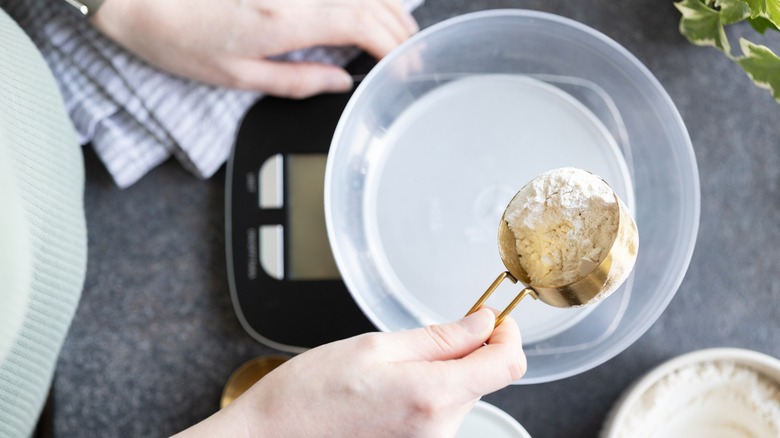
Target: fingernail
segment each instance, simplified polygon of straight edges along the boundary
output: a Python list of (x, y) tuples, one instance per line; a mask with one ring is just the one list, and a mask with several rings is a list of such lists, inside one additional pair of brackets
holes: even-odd
[(413, 34), (419, 31), (419, 25), (411, 14), (406, 14), (406, 15), (405, 19), (407, 28), (410, 33)]
[(474, 313), (461, 319), (458, 323), (470, 334), (479, 334), (483, 333), (494, 324), (494, 318), (492, 312), (486, 309), (482, 309)]
[(335, 92), (340, 92), (347, 91), (351, 89), (353, 85), (353, 81), (351, 76), (345, 72), (343, 73), (335, 73), (328, 76), (326, 80), (326, 86), (328, 90)]

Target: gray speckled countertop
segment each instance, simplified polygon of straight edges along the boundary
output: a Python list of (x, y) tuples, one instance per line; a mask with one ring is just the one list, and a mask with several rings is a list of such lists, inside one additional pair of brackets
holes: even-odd
[[(569, 1), (429, 0), (415, 14), (423, 28), (457, 14), (488, 8), (513, 7), (547, 11), (578, 20), (605, 33), (634, 53), (657, 77), (675, 102), (688, 128), (696, 153), (700, 172), (702, 203), (701, 222), (697, 246), (687, 275), (671, 304), (652, 328), (631, 347), (598, 368), (554, 383), (509, 387), (485, 398), (515, 417), (535, 437), (595, 437), (612, 405), (626, 387), (643, 373), (673, 356), (707, 347), (724, 346), (749, 348), (780, 357), (780, 282), (777, 269), (780, 258), (780, 107), (766, 92), (753, 86), (738, 66), (713, 49), (691, 46), (677, 31), (679, 16), (671, 1)], [(106, 436), (159, 436), (172, 434), (216, 411), (222, 386), (232, 371), (245, 360), (274, 351), (250, 339), (236, 319), (229, 296), (224, 245), (224, 170), (208, 181), (199, 181), (170, 161), (127, 190), (118, 190), (94, 155), (87, 151), (86, 205), (89, 230), (89, 265), (82, 300), (61, 354), (55, 379), (55, 434), (59, 437)], [(733, 30), (732, 37), (753, 32), (744, 25)], [(780, 49), (780, 36), (768, 37), (770, 46)]]

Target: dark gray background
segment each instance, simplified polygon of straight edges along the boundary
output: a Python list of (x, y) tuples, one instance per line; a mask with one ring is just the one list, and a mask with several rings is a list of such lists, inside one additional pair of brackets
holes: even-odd
[[(454, 15), (481, 9), (509, 7), (543, 10), (578, 20), (608, 35), (631, 51), (654, 73), (672, 97), (689, 129), (699, 164), (702, 195), (701, 224), (697, 246), (687, 275), (672, 303), (652, 328), (629, 349), (596, 369), (562, 381), (531, 386), (512, 386), (485, 398), (520, 421), (534, 437), (596, 437), (611, 406), (633, 380), (668, 358), (700, 348), (724, 346), (750, 348), (779, 357), (780, 283), (777, 279), (780, 256), (780, 146), (780, 106), (765, 91), (753, 86), (739, 67), (714, 49), (692, 46), (678, 32), (679, 15), (671, 1), (497, 1), (429, 0), (415, 14), (423, 28)], [(199, 181), (173, 162), (165, 163), (128, 190), (118, 190), (94, 155), (86, 150), (87, 176), (86, 203), (89, 232), (89, 265), (82, 300), (59, 360), (55, 381), (55, 431), (57, 436), (162, 436), (178, 431), (216, 411), (223, 383), (239, 364), (253, 357), (274, 351), (253, 341), (240, 326), (234, 314), (228, 291), (224, 243), (224, 170), (208, 181)], [(749, 26), (738, 26), (729, 33), (734, 43), (740, 34), (753, 34)], [(780, 51), (779, 37), (755, 38), (750, 37)]]

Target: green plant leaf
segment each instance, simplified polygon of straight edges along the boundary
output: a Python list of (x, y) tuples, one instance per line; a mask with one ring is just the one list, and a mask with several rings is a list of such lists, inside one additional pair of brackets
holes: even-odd
[(743, 38), (740, 41), (740, 46), (744, 56), (736, 58), (736, 62), (741, 66), (754, 83), (760, 87), (770, 90), (775, 99), (780, 103), (780, 58), (768, 48), (766, 46), (754, 44)]
[(680, 21), (679, 30), (691, 43), (703, 46), (714, 46), (729, 55), (731, 51), (729, 42), (724, 30), (720, 12), (709, 7), (700, 0), (683, 0), (673, 4), (680, 12), (682, 16)]
[(748, 21), (754, 29), (760, 34), (764, 34), (767, 29), (771, 29), (776, 31), (780, 31), (776, 25), (769, 20), (763, 17), (757, 17), (755, 18), (748, 18)]
[(724, 25), (740, 22), (751, 16), (751, 11), (748, 4), (745, 0), (716, 0), (714, 4), (719, 11), (721, 22)]
[(772, 22), (776, 27), (780, 27), (780, 1), (776, 0), (745, 0), (749, 6), (751, 11), (751, 18), (763, 17)]

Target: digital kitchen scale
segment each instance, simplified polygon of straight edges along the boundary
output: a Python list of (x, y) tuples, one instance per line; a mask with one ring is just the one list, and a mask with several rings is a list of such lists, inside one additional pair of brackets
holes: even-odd
[[(325, 227), (323, 189), (327, 153), (338, 121), (352, 93), (322, 95), (302, 100), (266, 97), (258, 101), (246, 114), (238, 131), (234, 148), (227, 166), (226, 187), (226, 238), (229, 285), (234, 309), (244, 329), (254, 338), (264, 344), (283, 351), (300, 352), (319, 345), (376, 329), (358, 308), (340, 277), (331, 253)], [(346, 68), (357, 77), (370, 69), (376, 61), (362, 54)]]

